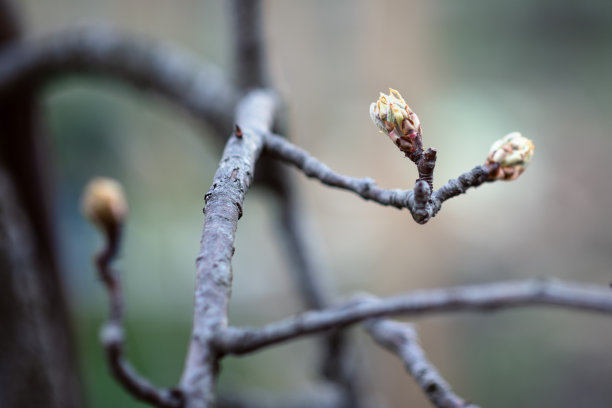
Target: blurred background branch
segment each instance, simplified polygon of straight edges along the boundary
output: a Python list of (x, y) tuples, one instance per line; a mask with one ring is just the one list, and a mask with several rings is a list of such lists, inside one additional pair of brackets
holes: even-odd
[(479, 408), (454, 394), (450, 386), (440, 375), (437, 370), (427, 359), (424, 352), (418, 343), (418, 338), (416, 332), (410, 324), (404, 324), (383, 319), (366, 320), (365, 327), (375, 341), (402, 359), (407, 370), (430, 400), (434, 406), (442, 408)]

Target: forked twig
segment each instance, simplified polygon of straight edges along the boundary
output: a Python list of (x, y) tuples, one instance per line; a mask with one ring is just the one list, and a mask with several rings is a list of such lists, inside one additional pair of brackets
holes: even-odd
[[(371, 178), (356, 178), (343, 175), (335, 172), (325, 164), (305, 151), (278, 135), (268, 134), (265, 137), (265, 150), (275, 157), (294, 166), (303, 172), (306, 176), (317, 179), (324, 184), (353, 192), (365, 199), (373, 201), (386, 206), (392, 206), (399, 209), (405, 208), (409, 210), (415, 219), (420, 223), (424, 223), (437, 214), (443, 202), (451, 198), (466, 192), (470, 188), (479, 186), (488, 180), (489, 170), (486, 166), (478, 166), (455, 179), (449, 180), (447, 184), (431, 194), (431, 205), (424, 207), (415, 196), (414, 190), (387, 189), (379, 188)], [(417, 182), (417, 186), (422, 184)]]

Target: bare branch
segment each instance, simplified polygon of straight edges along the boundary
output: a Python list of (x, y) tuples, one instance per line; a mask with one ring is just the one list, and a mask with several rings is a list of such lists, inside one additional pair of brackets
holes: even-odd
[[(297, 289), (303, 298), (305, 304), (308, 309), (321, 309), (328, 306), (331, 302), (313, 262), (313, 255), (300, 222), (298, 202), (287, 170), (276, 161), (262, 160), (257, 166), (258, 180), (275, 192), (281, 208), (280, 225), (290, 258), (294, 265), (293, 274)], [(263, 87), (266, 83), (261, 0), (232, 0), (234, 47), (235, 80), (241, 89), (248, 89), (256, 87)], [(342, 386), (344, 391), (344, 407), (360, 408), (360, 399), (356, 395), (355, 381), (348, 366), (346, 336), (342, 331), (333, 331), (326, 334), (323, 340), (323, 355), (321, 371), (325, 378)], [(277, 118), (276, 126), (282, 125)]]
[[(418, 223), (423, 224), (436, 215), (444, 201), (465, 192), (471, 187), (476, 187), (487, 181), (488, 173), (488, 168), (484, 166), (478, 166), (469, 172), (464, 173), (457, 179), (452, 179), (444, 186), (430, 196), (429, 190), (425, 191), (416, 198), (414, 190), (384, 189), (376, 186), (374, 180), (367, 178), (355, 178), (342, 175), (335, 172), (326, 165), (303, 150), (280, 136), (269, 134), (265, 137), (265, 147), (266, 151), (281, 160), (293, 165), (302, 171), (306, 176), (320, 180), (323, 184), (351, 191), (367, 200), (371, 200), (383, 205), (395, 207), (399, 209), (407, 208)], [(417, 180), (417, 186), (427, 190), (429, 186), (428, 179)], [(431, 150), (433, 156), (426, 156), (426, 160), (435, 163), (435, 151)], [(424, 199), (416, 199), (420, 197)]]
[(474, 311), (488, 311), (537, 305), (545, 305), (612, 314), (612, 295), (608, 288), (545, 280), (529, 280), (525, 281), (493, 283), (417, 291), (378, 300), (370, 299), (360, 299), (321, 311), (312, 311), (258, 328), (228, 328), (217, 335), (215, 341), (220, 351), (231, 354), (245, 354), (267, 346), (298, 337), (352, 324), (370, 318), (397, 315), (421, 315), (439, 312)]
[[(332, 305), (332, 299), (321, 277), (320, 267), (315, 261), (318, 257), (315, 253), (313, 246), (308, 240), (309, 234), (305, 231), (300, 214), (299, 201), (291, 185), (287, 185), (284, 195), (279, 197), (281, 214), (279, 218), (288, 254), (294, 266), (293, 273), (296, 289), (300, 294), (307, 309), (323, 309)], [(343, 391), (344, 407), (358, 408), (364, 406), (366, 398), (360, 398), (358, 384), (359, 380), (358, 371), (353, 369), (354, 361), (349, 345), (347, 333), (342, 330), (333, 330), (325, 334), (321, 344), (323, 349), (320, 371), (323, 377), (331, 382), (339, 385)]]
[(306, 176), (320, 180), (323, 184), (351, 191), (365, 199), (375, 201), (380, 204), (387, 206), (393, 206), (399, 209), (412, 207), (413, 193), (411, 190), (388, 190), (377, 187), (373, 179), (367, 178), (355, 178), (342, 175), (335, 172), (326, 165), (303, 150), (280, 136), (270, 134), (265, 136), (265, 147), (266, 151), (281, 160), (293, 165), (304, 172)]
[(166, 98), (212, 126), (214, 130), (224, 135), (230, 132), (233, 119), (233, 109), (238, 99), (236, 90), (218, 70), (166, 45), (162, 45), (154, 41), (125, 34), (117, 34), (116, 30), (108, 28), (80, 28), (50, 35), (40, 39), (15, 44), (0, 53), (0, 95), (25, 83), (41, 85), (54, 77), (71, 73), (81, 73), (101, 75), (124, 81), (138, 88), (152, 91)]
[(260, 88), (266, 86), (265, 79), (265, 70), (263, 38), (263, 31), (261, 13), (261, 0), (232, 0), (232, 9), (234, 42), (235, 46), (233, 47), (235, 68), (235, 80), (239, 88), (244, 89)]
[(197, 270), (193, 327), (189, 349), (181, 381), (181, 388), (185, 394), (186, 408), (201, 408), (211, 406), (214, 399), (214, 387), (218, 354), (214, 347), (212, 340), (216, 332), (227, 326), (227, 311), (232, 280), (231, 259), (234, 252), (234, 240), (238, 221), (242, 214), (242, 206), (244, 198), (253, 178), (255, 163), (263, 147), (263, 139), (262, 134), (269, 131), (276, 106), (276, 100), (273, 94), (263, 91), (253, 91), (245, 97), (238, 107), (236, 120), (242, 132), (242, 138), (231, 137), (226, 146), (211, 188), (205, 197), (205, 218), (199, 254), (196, 261)]
[(439, 212), (442, 202), (464, 193), (470, 188), (479, 186), (485, 182), (489, 181), (488, 179), (490, 171), (490, 168), (486, 166), (477, 166), (471, 170), (461, 175), (456, 179), (451, 179), (442, 187), (433, 193), (433, 201), (434, 199), (436, 209), (432, 215), (434, 217), (438, 210)]
[(383, 319), (376, 319), (365, 322), (365, 327), (376, 342), (401, 358), (408, 372), (415, 380), (435, 407), (440, 408), (479, 408), (454, 394), (450, 386), (441, 376), (436, 369), (428, 360), (418, 342), (417, 334), (412, 325)]
[(124, 355), (123, 304), (123, 295), (120, 277), (115, 271), (111, 269), (110, 264), (117, 255), (120, 239), (120, 228), (112, 226), (105, 230), (105, 247), (96, 258), (96, 264), (99, 276), (109, 294), (109, 319), (102, 329), (100, 338), (106, 353), (108, 363), (115, 378), (131, 395), (140, 400), (158, 407), (175, 408), (180, 407), (182, 402), (180, 392), (157, 388), (136, 372), (126, 359)]
[(279, 198), (280, 212), (278, 219), (281, 227), (288, 256), (292, 262), (293, 266), (292, 271), (295, 276), (295, 285), (297, 290), (303, 298), (304, 305), (309, 309), (322, 309), (329, 306), (329, 297), (321, 279), (319, 275), (319, 270), (320, 266), (315, 265), (312, 246), (308, 239), (308, 235), (304, 228), (300, 214), (301, 213), (295, 192), (289, 184), (287, 193)]

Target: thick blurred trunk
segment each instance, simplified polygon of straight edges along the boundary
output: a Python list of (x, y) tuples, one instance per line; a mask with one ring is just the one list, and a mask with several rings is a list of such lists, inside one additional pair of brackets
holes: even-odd
[[(0, 95), (0, 324), (2, 328), (0, 338), (0, 407), (46, 407), (69, 408), (81, 406), (81, 393), (65, 298), (55, 257), (50, 214), (50, 205), (44, 160), (48, 154), (38, 133), (37, 120), (37, 92), (26, 84), (18, 84), (8, 93)], [(0, 50), (20, 38), (19, 24), (9, 2), (0, 0)]]

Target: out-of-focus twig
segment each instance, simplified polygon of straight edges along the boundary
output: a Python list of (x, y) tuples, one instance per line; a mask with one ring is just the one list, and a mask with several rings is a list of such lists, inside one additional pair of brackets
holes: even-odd
[(240, 89), (245, 89), (260, 88), (266, 86), (265, 69), (265, 59), (263, 41), (263, 28), (261, 14), (261, 0), (233, 0), (231, 3), (233, 20), (232, 29), (232, 33), (234, 37), (234, 45), (233, 49), (235, 69), (235, 82)]
[(489, 311), (539, 305), (544, 305), (602, 313), (612, 314), (612, 293), (606, 288), (559, 281), (537, 279), (522, 281), (493, 283), (418, 291), (381, 299), (359, 299), (324, 310), (308, 312), (257, 328), (228, 328), (218, 333), (215, 342), (220, 351), (231, 354), (244, 354), (274, 344), (309, 334), (317, 333), (331, 328), (345, 326), (370, 318), (397, 315), (413, 316), (444, 312), (471, 311)]
[(217, 407), (220, 408), (323, 408), (338, 408), (343, 406), (343, 397), (337, 387), (323, 384), (304, 391), (281, 395), (275, 395), (265, 392), (240, 392), (229, 395), (223, 395), (218, 398)]
[(234, 107), (238, 99), (237, 91), (217, 69), (171, 47), (149, 39), (123, 33), (113, 28), (99, 26), (73, 29), (48, 35), (44, 38), (20, 42), (6, 48), (0, 55), (0, 95), (25, 83), (43, 85), (51, 78), (72, 73), (80, 73), (101, 75), (123, 81), (138, 88), (152, 91), (166, 98), (208, 124), (224, 137), (231, 131)]
[(365, 322), (366, 329), (376, 342), (401, 358), (408, 372), (414, 379), (434, 406), (438, 408), (479, 408), (454, 394), (450, 386), (441, 376), (437, 370), (428, 360), (423, 350), (418, 343), (418, 339), (415, 329), (409, 324), (396, 322), (384, 319), (374, 319)]
[(109, 297), (109, 318), (101, 330), (100, 339), (105, 351), (108, 363), (112, 373), (117, 380), (131, 395), (140, 400), (158, 407), (171, 408), (181, 407), (182, 399), (180, 391), (176, 390), (159, 389), (135, 371), (124, 355), (123, 302), (123, 294), (121, 280), (119, 274), (111, 268), (111, 263), (117, 256), (120, 244), (121, 233), (125, 211), (123, 197), (113, 195), (116, 191), (111, 191), (109, 200), (107, 179), (96, 185), (92, 182), (86, 192), (84, 211), (103, 232), (105, 245), (103, 249), (96, 257), (96, 265), (99, 277), (106, 289)]
[[(311, 310), (318, 310), (328, 308), (332, 303), (332, 299), (324, 284), (319, 265), (317, 265), (315, 253), (312, 243), (308, 241), (309, 235), (304, 229), (300, 215), (303, 214), (297, 201), (296, 193), (289, 185), (284, 194), (279, 197), (281, 214), (279, 218), (288, 255), (293, 263), (293, 273), (296, 289), (301, 294), (305, 306)], [(322, 340), (322, 351), (320, 367), (320, 371), (323, 377), (341, 387), (343, 391), (343, 402), (337, 407), (347, 407), (356, 408), (364, 406), (366, 399), (359, 396), (358, 373), (354, 368), (355, 362), (351, 352), (346, 333), (341, 329), (335, 329), (325, 334)]]

